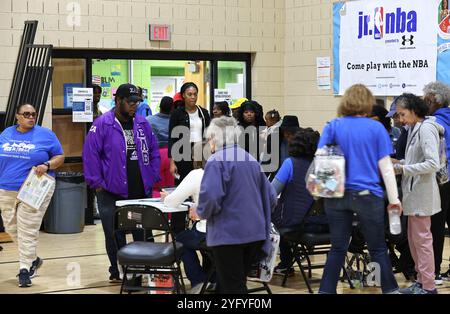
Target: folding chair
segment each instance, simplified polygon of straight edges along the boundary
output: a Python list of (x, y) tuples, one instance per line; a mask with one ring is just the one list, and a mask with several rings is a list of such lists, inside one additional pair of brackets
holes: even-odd
[[(159, 231), (163, 233), (150, 237), (153, 239), (157, 237), (165, 237), (169, 242), (164, 243), (142, 242), (136, 242), (130, 243), (120, 249), (117, 255), (119, 264), (122, 265), (124, 274), (120, 292), (122, 294), (125, 288), (129, 293), (139, 291), (166, 291), (180, 293), (185, 293), (185, 287), (181, 271), (181, 256), (183, 249), (182, 244), (176, 241), (170, 224), (165, 214), (157, 208), (150, 206), (134, 206), (129, 206), (119, 207), (116, 211), (116, 230), (130, 231), (137, 230), (144, 230), (144, 239), (147, 239), (145, 230)], [(170, 275), (174, 278), (172, 287), (138, 287), (127, 285), (127, 275), (131, 275), (135, 278), (137, 274), (162, 275)]]

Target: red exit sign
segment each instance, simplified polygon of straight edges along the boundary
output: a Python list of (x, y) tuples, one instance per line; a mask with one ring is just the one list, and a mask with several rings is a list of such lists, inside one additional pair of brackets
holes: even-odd
[(170, 25), (150, 25), (150, 40), (153, 41), (170, 41), (171, 39), (171, 32)]

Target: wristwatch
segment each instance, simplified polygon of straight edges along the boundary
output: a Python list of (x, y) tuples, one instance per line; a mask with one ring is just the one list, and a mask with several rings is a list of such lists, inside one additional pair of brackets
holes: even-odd
[(47, 160), (47, 162), (42, 163), (49, 168), (47, 169), (50, 170), (50, 164)]

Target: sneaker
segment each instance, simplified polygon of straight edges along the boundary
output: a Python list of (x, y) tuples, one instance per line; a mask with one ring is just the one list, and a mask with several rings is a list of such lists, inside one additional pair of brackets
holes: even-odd
[(37, 270), (42, 266), (43, 262), (44, 261), (40, 258), (38, 256), (34, 262), (33, 260), (32, 266), (30, 268), (29, 272), (30, 278), (34, 278), (37, 274)]
[(29, 271), (26, 269), (21, 269), (19, 274), (17, 275), (19, 278), (19, 287), (24, 288), (33, 286), (32, 285), (32, 283), (30, 277)]
[(435, 280), (435, 285), (439, 286), (443, 285), (443, 279), (441, 275), (439, 274), (440, 275), (436, 275)]
[(421, 284), (417, 282), (415, 283), (409, 287), (404, 289), (399, 289), (399, 292), (402, 294), (419, 294), (422, 290), (422, 284)]
[(109, 278), (109, 282), (112, 283), (121, 283), (122, 281), (121, 277), (120, 279), (120, 274), (111, 274)]
[(415, 294), (435, 295), (439, 294), (438, 293), (437, 289), (431, 290), (431, 291), (423, 289), (422, 289), (417, 293)]
[(201, 291), (203, 286), (203, 283), (201, 283), (194, 285), (188, 292), (188, 294), (200, 294)]
[(217, 288), (217, 283), (215, 283), (209, 282), (206, 289), (207, 292), (215, 292)]
[(450, 281), (450, 268), (448, 271), (442, 274), (441, 275), (443, 281)]
[(289, 270), (287, 268), (279, 267), (281, 266), (276, 266), (274, 270), (274, 275), (275, 275), (285, 276), (286, 272), (288, 272), (288, 277), (294, 276), (295, 271), (294, 268), (291, 267)]

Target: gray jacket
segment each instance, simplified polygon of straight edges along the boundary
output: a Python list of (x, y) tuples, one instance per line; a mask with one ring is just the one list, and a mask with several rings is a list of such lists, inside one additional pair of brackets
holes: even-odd
[(407, 142), (406, 155), (404, 162), (402, 186), (404, 214), (408, 216), (431, 216), (441, 211), (441, 201), (439, 191), (439, 187), (436, 178), (436, 173), (439, 169), (440, 165), (439, 160), (439, 134), (444, 134), (444, 128), (435, 122), (433, 118), (430, 118), (421, 123), (416, 124), (409, 133)]

